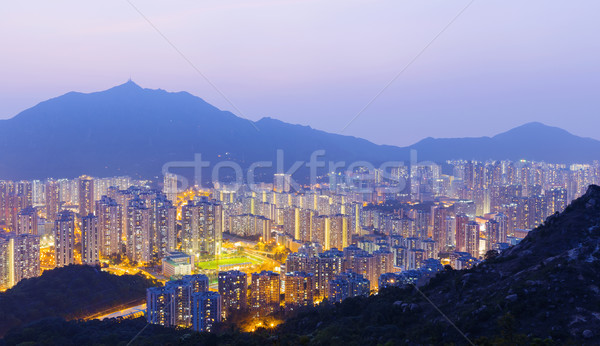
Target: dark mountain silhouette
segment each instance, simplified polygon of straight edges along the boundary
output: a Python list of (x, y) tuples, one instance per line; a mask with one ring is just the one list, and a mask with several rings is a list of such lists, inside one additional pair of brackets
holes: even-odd
[(24, 325), (37, 320), (50, 317), (59, 317), (67, 319), (79, 319), (119, 307), (123, 304), (130, 306), (136, 303), (140, 304), (145, 300), (146, 288), (158, 285), (158, 281), (148, 279), (141, 274), (116, 276), (103, 271), (98, 267), (75, 265), (44, 271), (41, 276), (20, 281), (17, 285), (6, 291), (0, 293), (0, 335), (4, 335), (9, 329)]
[[(169, 93), (163, 90), (144, 89), (131, 81), (105, 91), (87, 94), (72, 92), (44, 102), (22, 112), (13, 118), (0, 121), (0, 173), (3, 179), (28, 179), (52, 177), (74, 177), (85, 173), (96, 176), (130, 175), (148, 178), (160, 176), (163, 165), (170, 161), (192, 161), (196, 152), (202, 154), (202, 159), (214, 163), (226, 159), (237, 162), (244, 168), (254, 161), (275, 160), (277, 148), (284, 150), (285, 170), (296, 161), (307, 161), (315, 150), (325, 150), (324, 161), (344, 161), (348, 164), (355, 161), (366, 160), (377, 166), (385, 161), (408, 161), (410, 149), (418, 149), (418, 160), (442, 161), (455, 158), (476, 159), (533, 159), (559, 163), (588, 162), (600, 157), (600, 141), (573, 136), (565, 131), (536, 123), (528, 124), (491, 138), (427, 139), (405, 148), (375, 144), (360, 138), (327, 133), (305, 126), (288, 124), (271, 118), (264, 118), (254, 123), (212, 106), (201, 99), (186, 92)], [(258, 171), (268, 181), (273, 170), (263, 169)], [(306, 176), (307, 168), (300, 170), (301, 175)], [(211, 172), (207, 170), (204, 174), (205, 179)]]
[(99, 176), (128, 174), (134, 176), (151, 177), (160, 175), (163, 164), (172, 161), (192, 161), (196, 152), (202, 154), (202, 160), (214, 162), (229, 158), (245, 167), (254, 161), (275, 160), (277, 148), (284, 150), (285, 163), (309, 159), (313, 150), (324, 149), (327, 155), (325, 159), (353, 161), (368, 159), (376, 163), (397, 157), (404, 151), (398, 147), (376, 145), (363, 139), (326, 133), (306, 126), (292, 125), (266, 117), (254, 124), (229, 112), (219, 110), (197, 97), (185, 92), (170, 93), (165, 91), (144, 89), (130, 81), (124, 84), (102, 92), (87, 94), (73, 92), (41, 103), (7, 120), (0, 121), (0, 170), (3, 178), (22, 179), (53, 177), (74, 177), (84, 173)]
[(427, 138), (410, 147), (417, 150), (420, 158), (438, 162), (458, 158), (480, 160), (484, 161), (489, 159), (500, 160), (526, 160), (543, 161), (551, 163), (589, 163), (600, 158), (600, 141), (589, 138), (578, 137), (562, 129), (548, 126), (538, 122), (531, 122), (492, 137), (438, 139)]

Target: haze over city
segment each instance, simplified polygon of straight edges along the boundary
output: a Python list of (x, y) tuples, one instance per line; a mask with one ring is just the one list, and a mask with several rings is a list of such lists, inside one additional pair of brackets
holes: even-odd
[[(584, 137), (600, 138), (594, 129), (600, 125), (598, 96), (600, 44), (596, 37), (600, 4), (595, 1), (578, 1), (576, 6), (569, 6), (563, 1), (476, 1), (467, 8), (468, 1), (399, 2), (395, 1), (229, 1), (179, 2), (167, 5), (156, 1), (112, 1), (88, 4), (75, 1), (45, 2), (44, 1), (4, 3), (0, 15), (0, 46), (5, 53), (0, 56), (0, 118), (9, 118), (41, 101), (72, 91), (92, 92), (123, 83), (130, 77), (144, 87), (188, 91), (216, 106), (252, 120), (267, 116), (331, 132), (358, 136), (379, 144), (410, 145), (426, 137), (453, 137), (490, 136), (531, 121), (541, 121)], [(353, 122), (343, 131), (344, 126), (364, 108), (415, 57), (414, 62)], [(202, 78), (170, 44), (174, 46), (226, 96), (227, 100)]]

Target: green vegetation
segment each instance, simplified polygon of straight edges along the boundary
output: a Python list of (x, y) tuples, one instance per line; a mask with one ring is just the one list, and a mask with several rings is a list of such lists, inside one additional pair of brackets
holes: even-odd
[(0, 335), (4, 335), (10, 329), (30, 322), (49, 317), (61, 317), (67, 319), (80, 319), (111, 308), (137, 300), (144, 300), (146, 288), (158, 285), (158, 283), (141, 275), (131, 275), (117, 276), (102, 271), (96, 267), (73, 265), (44, 272), (40, 277), (24, 280), (18, 283), (15, 287), (0, 294)]

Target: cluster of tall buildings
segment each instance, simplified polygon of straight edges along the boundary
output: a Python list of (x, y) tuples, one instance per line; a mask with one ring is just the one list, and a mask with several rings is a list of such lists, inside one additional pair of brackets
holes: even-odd
[[(222, 186), (213, 193), (223, 206), (225, 225), (224, 230), (236, 235), (269, 241), (274, 231), (289, 236), (298, 246), (307, 242), (318, 243), (326, 250), (333, 248), (343, 249), (353, 244), (363, 247), (378, 247), (377, 243), (381, 242), (406, 249), (403, 254), (398, 256), (397, 265), (407, 270), (418, 269), (420, 260), (429, 258), (428, 252), (436, 252), (435, 259), (442, 252), (447, 260), (456, 256), (455, 252), (479, 259), (489, 250), (503, 248), (516, 242), (554, 212), (563, 210), (570, 201), (584, 192), (588, 185), (600, 182), (600, 164), (566, 166), (524, 161), (517, 162), (503, 161), (486, 162), (464, 161), (452, 161), (443, 166), (432, 164), (393, 168), (391, 181), (383, 172), (373, 171), (347, 172), (343, 175), (331, 175), (329, 183), (318, 189), (291, 191), (290, 177), (281, 174), (274, 177), (274, 184), (262, 190), (243, 188), (234, 191)], [(398, 186), (401, 180), (406, 184), (403, 188)], [(403, 240), (390, 239), (401, 236)]]
[[(417, 251), (427, 251), (432, 244), (436, 253), (450, 259), (462, 253), (479, 260), (488, 250), (498, 250), (514, 244), (553, 213), (562, 211), (570, 201), (584, 193), (589, 185), (600, 183), (600, 165), (596, 162), (590, 165), (556, 165), (522, 161), (518, 162), (502, 161), (487, 162), (465, 161), (448, 161), (445, 169), (453, 174), (443, 174), (442, 166), (432, 164), (412, 166), (399, 173), (407, 183), (406, 189), (386, 194), (387, 189), (372, 198), (385, 200), (384, 206), (376, 204), (363, 208), (360, 219), (364, 234), (378, 233), (391, 237), (402, 236), (405, 244), (397, 244), (409, 252), (415, 250), (412, 238), (417, 238), (421, 245), (416, 246)], [(414, 269), (411, 264), (410, 256), (404, 256), (404, 263), (398, 263), (405, 269)]]
[(200, 197), (199, 199), (190, 201), (182, 207), (181, 218), (182, 227), (181, 242), (181, 247), (182, 251), (191, 255), (204, 255), (213, 256), (219, 254), (221, 245), (224, 222), (223, 206), (218, 201), (210, 200), (206, 197)]
[(162, 325), (168, 327), (175, 327), (192, 328), (198, 331), (212, 331), (215, 325), (221, 321), (222, 317), (222, 299), (219, 293), (209, 291), (209, 280), (207, 276), (203, 275), (186, 275), (181, 279), (167, 282), (165, 286), (161, 287), (154, 287), (147, 289), (147, 305), (146, 318), (149, 323)]
[[(377, 289), (378, 279), (381, 274), (394, 271), (394, 254), (388, 249), (383, 247), (370, 253), (354, 245), (346, 247), (341, 251), (335, 248), (319, 253), (320, 248), (312, 244), (305, 244), (295, 253), (289, 254), (284, 268), (288, 272), (303, 273), (312, 276), (312, 296), (318, 300), (329, 299), (331, 290), (331, 281), (338, 280), (342, 276), (347, 275), (346, 280), (352, 275), (361, 277), (362, 283), (368, 283), (366, 293)], [(338, 300), (339, 294), (334, 300)]]
[[(266, 242), (279, 242), (295, 252), (305, 243), (320, 250), (309, 256), (316, 267), (287, 270), (314, 276), (302, 279), (314, 286), (313, 299), (319, 299), (329, 294), (325, 284), (349, 269), (369, 280), (371, 288), (377, 287), (379, 276), (386, 271), (421, 270), (426, 260), (433, 259), (458, 268), (467, 267), (483, 257), (488, 250), (499, 250), (516, 243), (548, 216), (564, 209), (570, 201), (585, 192), (588, 185), (600, 183), (600, 163), (564, 165), (525, 161), (492, 161), (484, 162), (457, 160), (438, 165), (429, 163), (395, 167), (389, 172), (365, 169), (330, 174), (318, 185), (300, 188), (288, 174), (275, 174), (273, 183), (233, 188), (220, 184), (200, 194), (178, 194), (177, 176), (165, 174), (161, 189), (147, 187), (146, 181), (137, 181), (128, 177), (59, 179), (24, 181), (0, 181), (0, 225), (2, 229), (0, 253), (0, 287), (8, 288), (22, 278), (39, 275), (40, 270), (77, 263), (92, 264), (115, 257), (127, 258), (130, 264), (142, 265), (156, 263), (174, 251), (180, 251), (195, 258), (220, 255), (223, 233)], [(336, 268), (340, 252), (344, 263), (331, 277), (326, 275), (326, 264)], [(53, 256), (39, 256), (40, 248), (53, 248)], [(292, 256), (306, 256), (301, 252)]]
[[(76, 264), (97, 265), (102, 260), (118, 257), (127, 258), (130, 264), (160, 263), (161, 259), (182, 246), (177, 229), (177, 207), (161, 190), (148, 187), (144, 181), (135, 181), (127, 177), (99, 178), (83, 176), (72, 180), (65, 179), (41, 181), (0, 181), (0, 236), (3, 242), (14, 246), (3, 245), (0, 254), (0, 289), (6, 289), (17, 283), (20, 279), (39, 275), (40, 270)], [(188, 201), (184, 210), (183, 249), (195, 255), (206, 254), (213, 255), (219, 252), (223, 223), (223, 215), (218, 202), (202, 200)], [(18, 263), (31, 263), (36, 265), (22, 275)], [(40, 247), (53, 249), (51, 256), (40, 257)], [(22, 253), (37, 260), (21, 261)], [(167, 191), (173, 186), (165, 185)], [(170, 194), (171, 198), (176, 199), (176, 195)]]
[(343, 248), (351, 244), (353, 235), (360, 232), (360, 211), (363, 203), (358, 194), (339, 194), (326, 190), (307, 190), (300, 193), (274, 189), (268, 185), (261, 189), (251, 189), (247, 186), (234, 190), (223, 187), (214, 190), (213, 196), (222, 204), (225, 224), (223, 229), (234, 235), (268, 242), (272, 240), (274, 231), (289, 235), (298, 243), (311, 242), (317, 242), (322, 245), (325, 250), (332, 248)]
[[(218, 276), (218, 292), (209, 291), (208, 278), (204, 275), (188, 275), (179, 280), (168, 281), (164, 287), (155, 287), (147, 289), (147, 319), (149, 323), (158, 324), (169, 327), (189, 327), (199, 331), (212, 331), (215, 325), (237, 313), (249, 314), (256, 318), (264, 317), (282, 310), (293, 311), (302, 307), (313, 306), (319, 295), (315, 288), (318, 283), (317, 275), (301, 271), (293, 271), (282, 274), (271, 271), (252, 273), (250, 277), (244, 272), (233, 270), (220, 272)], [(327, 285), (327, 294), (333, 302), (340, 302), (346, 298), (358, 296), (368, 296), (370, 292), (370, 281), (359, 274), (347, 271), (335, 274)]]
[(40, 264), (39, 237), (32, 234), (22, 234), (12, 235), (0, 235), (0, 289), (7, 289), (13, 286), (20, 281), (24, 279), (36, 277), (40, 275)]
[[(67, 208), (60, 210), (55, 221), (54, 232), (54, 244), (56, 256), (56, 266), (63, 266), (78, 263), (73, 256), (73, 252), (77, 238), (81, 237), (81, 263), (92, 265), (98, 264), (101, 259), (106, 259), (119, 255), (127, 257), (130, 263), (151, 263), (158, 260), (170, 252), (175, 250), (176, 238), (176, 209), (172, 204), (160, 191), (138, 186), (132, 186), (124, 190), (113, 187), (109, 188), (107, 194), (95, 200), (92, 193), (81, 193), (80, 205), (78, 213)], [(93, 182), (86, 182), (87, 186), (93, 186)], [(78, 227), (80, 234), (75, 234)]]

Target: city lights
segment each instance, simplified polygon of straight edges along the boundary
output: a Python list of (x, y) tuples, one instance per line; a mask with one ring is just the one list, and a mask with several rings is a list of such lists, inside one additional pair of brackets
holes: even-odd
[[(16, 195), (23, 201), (15, 214), (4, 212), (5, 233), (0, 238), (0, 254), (10, 260), (0, 288), (5, 290), (24, 278), (40, 275), (41, 271), (72, 264), (102, 265), (102, 269), (116, 275), (141, 275), (165, 284), (148, 293), (146, 316), (149, 322), (209, 331), (233, 316), (247, 315), (249, 320), (242, 325), (243, 330), (274, 329), (281, 321), (280, 317), (325, 301), (338, 302), (350, 297), (374, 294), (383, 287), (415, 283), (425, 280), (447, 265), (457, 269), (474, 267), (491, 250), (501, 251), (524, 237), (530, 229), (583, 193), (587, 186), (600, 180), (600, 164), (566, 166), (532, 162), (489, 161), (448, 161), (454, 175), (444, 175), (438, 165), (395, 168), (389, 181), (376, 172), (338, 172), (327, 179), (341, 179), (333, 185), (318, 184), (294, 191), (289, 176), (275, 176), (273, 184), (263, 184), (261, 190), (223, 185), (212, 189), (194, 188), (178, 191), (172, 175), (164, 177), (164, 190), (149, 187), (146, 181), (136, 181), (128, 177), (60, 179), (44, 182), (0, 182), (0, 207), (8, 208)], [(106, 315), (131, 318), (140, 315), (138, 305), (122, 307)], [(388, 189), (400, 181), (409, 181), (404, 190)], [(200, 288), (190, 283), (200, 279), (205, 283)]]

